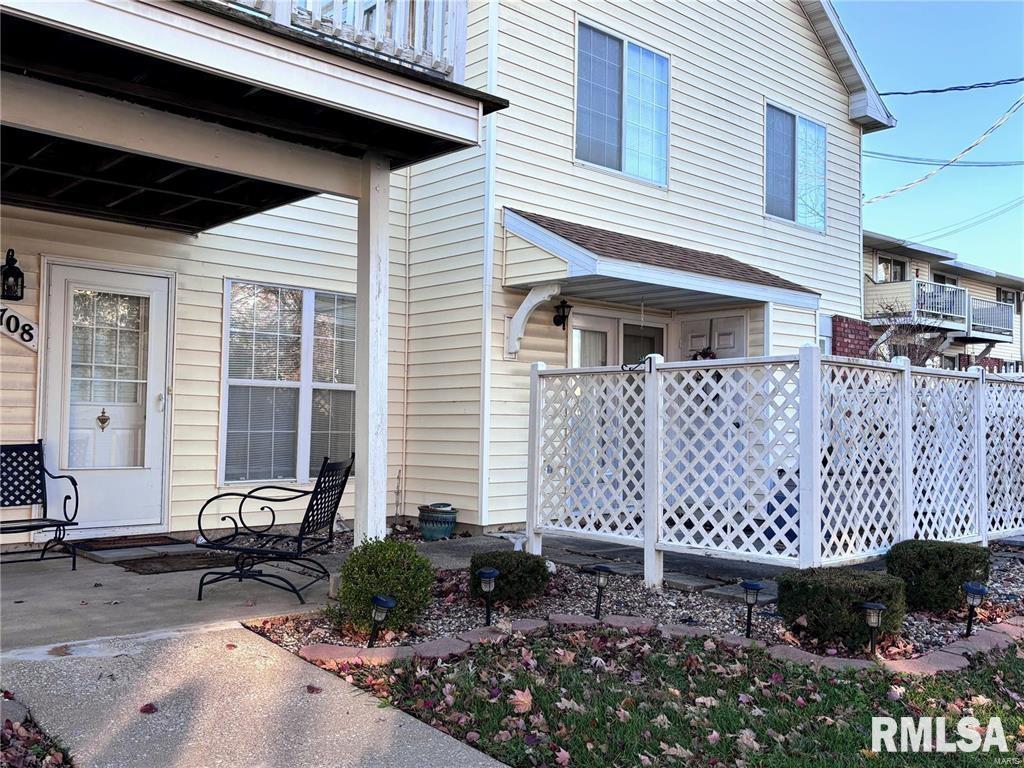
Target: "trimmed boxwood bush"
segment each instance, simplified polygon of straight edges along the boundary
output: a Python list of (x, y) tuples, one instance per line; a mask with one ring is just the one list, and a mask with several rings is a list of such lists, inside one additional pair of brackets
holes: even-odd
[[(346, 617), (360, 630), (370, 630), (372, 623), (372, 597), (378, 594), (393, 597), (397, 602), (396, 607), (389, 612), (383, 626), (393, 629), (400, 629), (414, 622), (431, 600), (430, 589), (436, 578), (429, 560), (418, 552), (412, 543), (391, 539), (367, 541), (353, 549), (341, 567), (339, 588), (337, 596)], [(331, 612), (332, 619), (343, 618)]]
[(887, 556), (887, 569), (890, 574), (905, 580), (907, 603), (911, 609), (941, 612), (957, 608), (964, 603), (962, 584), (969, 581), (987, 582), (990, 570), (989, 550), (970, 544), (924, 540), (907, 540), (893, 546)]
[(551, 577), (543, 557), (520, 551), (497, 550), (472, 555), (470, 567), (470, 592), (473, 597), (482, 598), (482, 593), (476, 571), (484, 567), (495, 567), (500, 573), (492, 595), (494, 600), (518, 606), (525, 601), (542, 595)]
[(850, 648), (860, 647), (868, 641), (869, 634), (860, 605), (865, 602), (882, 602), (887, 608), (882, 617), (881, 632), (894, 634), (900, 631), (906, 610), (904, 582), (897, 577), (883, 573), (843, 568), (822, 568), (788, 572), (777, 577), (778, 591), (778, 610), (789, 625), (795, 625), (802, 616), (806, 623), (806, 633), (821, 641), (841, 640)]

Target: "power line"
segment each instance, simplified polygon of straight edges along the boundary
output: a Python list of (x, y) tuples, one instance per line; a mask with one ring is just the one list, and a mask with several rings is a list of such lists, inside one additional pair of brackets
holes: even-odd
[(955, 163), (972, 150), (982, 143), (1001, 126), (1010, 119), (1012, 115), (1024, 105), (1024, 96), (1020, 96), (1000, 118), (973, 142), (950, 160), (917, 179), (887, 192), (873, 197), (865, 201), (863, 205), (868, 205), (878, 201), (883, 200), (905, 191), (926, 181), (945, 168)]
[(1015, 199), (1000, 205), (969, 218), (908, 238), (910, 240), (923, 243), (940, 239), (971, 229), (1001, 216), (1019, 207), (1024, 204), (1024, 195)]
[(1024, 82), (1024, 77), (1018, 77), (1016, 78), (1009, 78), (997, 81), (985, 82), (977, 83), (969, 85), (961, 85), (935, 89), (927, 89), (908, 91), (899, 91), (879, 93), (880, 96), (892, 96), (899, 95), (903, 96), (925, 94), (935, 94), (951, 92), (967, 91), (975, 89), (982, 89), (1014, 84)]
[[(866, 150), (861, 154), (870, 158), (909, 164), (926, 165), (945, 165), (947, 161), (940, 159), (918, 157), (884, 153)], [(1024, 165), (1024, 160), (1015, 160), (1013, 161), (958, 161), (951, 167), (997, 167), (1020, 166)]]

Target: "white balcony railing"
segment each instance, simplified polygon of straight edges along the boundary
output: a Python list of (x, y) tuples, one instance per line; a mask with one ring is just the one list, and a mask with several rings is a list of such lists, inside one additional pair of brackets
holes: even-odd
[(961, 287), (936, 283), (915, 278), (913, 282), (913, 307), (915, 314), (924, 314), (938, 318), (951, 320), (966, 323), (968, 315), (968, 297), (967, 290)]
[(1014, 304), (994, 301), (975, 297), (971, 297), (970, 305), (971, 313), (971, 330), (1012, 336), (1014, 324)]
[(297, 29), (444, 77), (455, 82), (464, 80), (467, 0), (222, 0), (226, 4), (257, 14), (276, 23)]

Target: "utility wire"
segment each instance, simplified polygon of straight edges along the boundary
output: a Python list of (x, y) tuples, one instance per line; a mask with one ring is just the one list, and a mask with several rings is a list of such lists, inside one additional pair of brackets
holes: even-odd
[(1001, 126), (1010, 119), (1012, 115), (1024, 105), (1024, 96), (1020, 96), (1000, 118), (973, 142), (950, 160), (917, 179), (887, 192), (873, 197), (865, 201), (863, 205), (868, 205), (891, 197), (918, 185), (929, 179), (945, 168), (955, 163), (972, 150), (982, 143)]
[[(862, 154), (866, 157), (888, 161), (922, 165), (945, 165), (947, 161), (940, 159), (890, 154), (866, 150)], [(1014, 161), (958, 161), (951, 167), (997, 167), (1020, 166), (1024, 165), (1024, 160), (1016, 160)]]
[(985, 82), (968, 85), (961, 85), (935, 89), (927, 89), (908, 91), (899, 91), (879, 93), (880, 96), (899, 96), (926, 94), (935, 94), (951, 92), (967, 91), (977, 89), (990, 88), (1005, 85), (1009, 85), (1024, 82), (1024, 77), (1018, 77), (1016, 78), (1009, 78), (997, 81)]
[(1024, 196), (1015, 199), (977, 215), (955, 223), (908, 238), (909, 240), (924, 243), (951, 236), (981, 225), (1012, 211), (1024, 204)]

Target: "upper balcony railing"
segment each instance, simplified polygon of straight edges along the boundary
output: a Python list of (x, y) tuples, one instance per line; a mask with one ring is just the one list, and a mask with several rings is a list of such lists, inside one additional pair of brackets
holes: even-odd
[(1012, 338), (1014, 325), (1014, 307), (1012, 303), (1004, 303), (975, 297), (971, 297), (970, 305), (971, 315), (971, 330), (976, 331), (1011, 336)]
[(464, 80), (467, 0), (221, 0), (226, 4), (258, 15), (275, 23), (305, 32), (437, 75), (460, 84)]
[(916, 314), (921, 314), (939, 319), (946, 319), (958, 322), (966, 322), (968, 315), (968, 295), (966, 289), (956, 286), (915, 279), (913, 289), (913, 308)]

